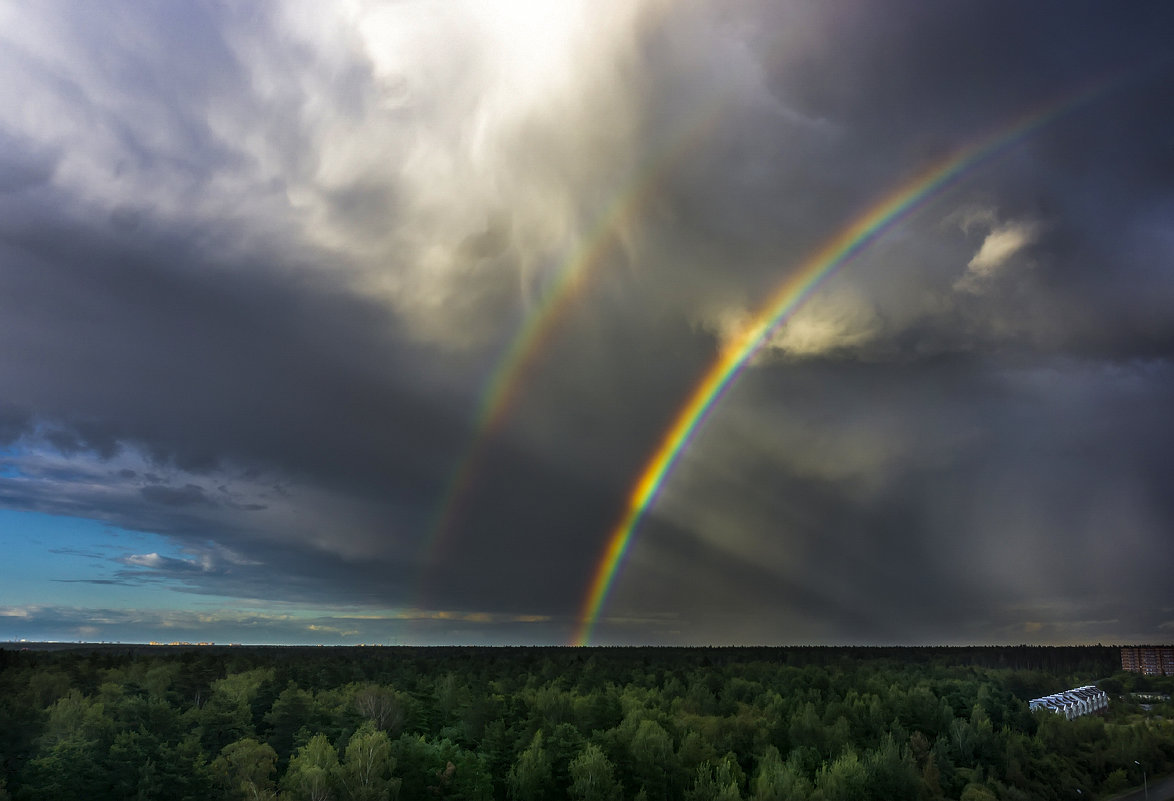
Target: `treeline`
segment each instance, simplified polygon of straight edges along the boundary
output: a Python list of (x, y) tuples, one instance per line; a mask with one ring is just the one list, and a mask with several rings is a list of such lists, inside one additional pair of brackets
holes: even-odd
[[(1147, 712), (1130, 699), (1130, 691), (1169, 695), (1174, 681), (1122, 674), (1115, 648), (722, 648), (718, 649), (398, 648), (127, 648), (50, 652), (0, 650), (0, 801), (136, 799), (402, 799), (711, 801), (807, 799), (1059, 799), (1104, 797), (1174, 768), (1174, 706), (1160, 701)], [(1026, 700), (1100, 679), (1114, 698), (1109, 716), (1068, 721), (1046, 712), (1030, 713)]]

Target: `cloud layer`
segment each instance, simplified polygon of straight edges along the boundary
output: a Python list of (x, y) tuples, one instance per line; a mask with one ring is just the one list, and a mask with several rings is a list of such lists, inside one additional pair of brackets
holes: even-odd
[[(168, 545), (132, 550), (111, 540), (44, 544), (91, 552), (96, 572), (45, 576), (92, 586), (91, 606), (51, 604), (52, 592), (0, 595), (13, 634), (68, 637), (171, 627), (160, 612), (112, 605), (108, 587), (154, 588), (194, 639), (314, 642), (330, 626), (354, 640), (413, 636), (400, 619), (429, 620), (420, 641), (558, 642), (569, 636), (600, 552), (649, 453), (729, 334), (814, 248), (918, 171), (1042, 105), (1095, 84), (1109, 87), (932, 198), (865, 250), (772, 333), (768, 345), (708, 417), (643, 525), (597, 631), (604, 642), (718, 643), (1158, 640), (1167, 637), (1174, 603), (1163, 567), (1171, 563), (1174, 309), (1172, 113), (1160, 97), (1170, 78), (1167, 10), (989, 3), (874, 8), (805, 3), (563, 2), (286, 3), (264, 7), (41, 4), (0, 9), (0, 71), (17, 77), (0, 88), (0, 507), (156, 536)], [(572, 265), (585, 265), (484, 455), (442, 543), (428, 543), (504, 355)], [(196, 613), (247, 600), (248, 622)]]

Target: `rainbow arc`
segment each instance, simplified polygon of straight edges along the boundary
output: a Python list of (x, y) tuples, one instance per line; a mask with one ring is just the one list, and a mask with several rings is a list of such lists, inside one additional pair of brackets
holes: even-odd
[(975, 168), (991, 160), (1058, 117), (1104, 93), (1111, 82), (1100, 81), (1094, 87), (1041, 105), (975, 142), (940, 159), (883, 196), (817, 248), (770, 295), (740, 332), (732, 338), (694, 387), (658, 443), (628, 494), (622, 515), (608, 537), (583, 600), (572, 645), (588, 645), (638, 528), (680, 457), (730, 385), (775, 331), (826, 279), (915, 210)]
[(446, 487), (433, 522), (419, 547), (425, 563), (429, 563), (456, 522), (484, 458), (488, 444), (499, 430), (518, 401), (526, 377), (537, 363), (577, 298), (581, 296), (608, 257), (619, 244), (622, 232), (643, 216), (654, 201), (665, 179), (691, 153), (708, 138), (718, 122), (718, 108), (695, 114), (691, 122), (676, 129), (667, 146), (632, 175), (599, 216), (580, 244), (556, 271), (556, 276), (526, 319), (497, 364), (482, 396), (475, 422), (475, 433), (453, 472)]

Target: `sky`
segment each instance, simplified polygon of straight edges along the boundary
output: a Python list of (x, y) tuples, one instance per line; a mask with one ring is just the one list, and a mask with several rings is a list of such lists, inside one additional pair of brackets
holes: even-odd
[[(1168, 4), (763, 0), (432, 0), (247, 3), (0, 2), (0, 639), (278, 643), (707, 645), (1171, 643), (1174, 634), (1174, 117)], [(754, 330), (757, 338), (679, 443), (664, 446), (700, 382)], [(888, 198), (917, 187), (842, 259), (809, 265)], [(765, 304), (806, 269), (815, 280), (763, 327)], [(920, 177), (944, 164), (955, 168), (932, 187)], [(672, 457), (648, 484), (658, 452)]]

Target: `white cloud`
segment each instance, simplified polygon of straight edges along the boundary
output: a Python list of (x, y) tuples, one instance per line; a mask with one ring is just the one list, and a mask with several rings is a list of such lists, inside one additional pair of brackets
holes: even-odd
[(977, 223), (988, 226), (989, 230), (979, 249), (968, 263), (966, 272), (955, 284), (955, 289), (978, 294), (996, 277), (1004, 271), (1015, 256), (1038, 241), (1041, 233), (1041, 224), (1030, 220), (1010, 221), (996, 224), (993, 212), (984, 217), (967, 217), (963, 222), (963, 229), (968, 230), (969, 226)]
[[(634, 40), (650, 3), (610, 2), (589, 4), (576, 0), (554, 4), (526, 2), (363, 3), (344, 9), (316, 4), (292, 6), (279, 33), (311, 51), (321, 67), (337, 52), (349, 52), (349, 69), (367, 71), (352, 103), (340, 103), (337, 87), (317, 70), (289, 77), (287, 60), (268, 36), (264, 42), (242, 41), (236, 51), (280, 103), (286, 94), (300, 94), (305, 170), (281, 174), (291, 204), (315, 244), (341, 255), (357, 285), (391, 303), (421, 339), (460, 348), (494, 340), (512, 320), (529, 287), (575, 250), (616, 185), (631, 170), (640, 110), (624, 67), (634, 56)], [(480, 254), (469, 245), (484, 235), (499, 240)], [(263, 153), (273, 145), (255, 134), (248, 140)]]
[[(461, 2), (294, 3), (264, 9), (186, 8), (161, 14), (98, 13), (61, 20), (35, 7), (9, 10), (8, 34), (0, 30), (0, 69), (23, 77), (0, 93), (7, 128), (60, 154), (52, 184), (93, 219), (125, 209), (185, 225), (233, 221), (255, 241), (269, 239), (392, 305), (420, 338), (449, 346), (496, 342), (515, 315), (503, 313), (585, 236), (639, 158), (640, 93), (629, 84), (639, 31), (670, 5), (659, 1)], [(470, 254), (467, 243), (499, 222), (509, 257)], [(186, 24), (202, 38), (176, 35)], [(217, 241), (221, 255), (238, 243)]]
[(837, 291), (818, 294), (798, 309), (771, 337), (769, 346), (790, 357), (806, 357), (837, 350), (860, 347), (870, 341), (880, 332), (880, 321), (872, 304), (860, 290), (847, 286)]
[(150, 568), (158, 568), (164, 566), (163, 558), (157, 553), (151, 553), (142, 555), (134, 554), (126, 557), (126, 562), (132, 565)]
[(558, 622), (546, 615), (426, 611), (410, 609), (371, 611), (348, 608), (328, 609), (299, 604), (282, 604), (264, 601), (264, 609), (247, 603), (233, 608), (215, 607), (199, 610), (165, 610), (149, 608), (89, 608), (62, 606), (0, 607), (0, 617), (5, 623), (0, 639), (70, 640), (75, 639), (134, 642), (187, 640), (191, 641), (300, 643), (315, 642), (379, 642), (394, 641), (451, 642), (451, 635), (472, 642), (491, 641), (503, 631), (512, 632), (509, 637), (522, 637), (524, 641), (551, 642), (550, 627)]
[(980, 274), (989, 275), (1008, 261), (1013, 255), (1038, 240), (1039, 226), (1031, 222), (1009, 222), (994, 228), (986, 237), (979, 251), (968, 264), (969, 269)]
[[(880, 335), (881, 321), (873, 304), (860, 288), (844, 283), (831, 290), (822, 290), (798, 307), (770, 336), (755, 358), (756, 363), (775, 355), (787, 359), (801, 359), (837, 351), (859, 348)], [(752, 318), (752, 312), (740, 306), (722, 305), (709, 310), (702, 316), (702, 326), (715, 332), (724, 346), (736, 341)]]

